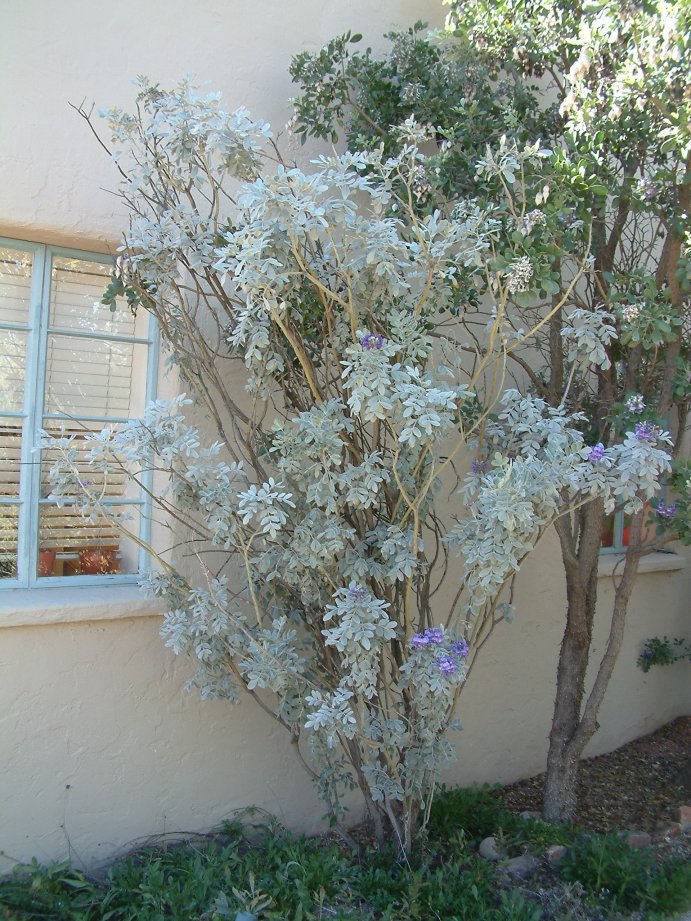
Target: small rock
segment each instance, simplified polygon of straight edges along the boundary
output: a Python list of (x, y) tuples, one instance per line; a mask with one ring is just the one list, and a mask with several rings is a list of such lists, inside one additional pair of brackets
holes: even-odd
[(679, 785), (685, 788), (685, 790), (691, 795), (691, 758), (682, 767), (675, 778), (675, 782)]
[(526, 820), (536, 821), (541, 820), (542, 816), (539, 811), (531, 810), (526, 810), (520, 813), (520, 818)]
[(498, 861), (502, 859), (502, 855), (498, 848), (496, 839), (491, 836), (484, 839), (479, 846), (479, 855), (486, 859), (493, 861)]
[(534, 873), (540, 863), (536, 858), (530, 855), (523, 855), (510, 859), (505, 865), (505, 869), (510, 876), (515, 879), (522, 879)]
[(680, 837), (682, 833), (682, 825), (678, 822), (665, 822), (659, 824), (657, 827), (657, 832), (659, 836), (668, 839)]
[(548, 847), (546, 851), (546, 856), (550, 865), (554, 866), (560, 863), (567, 854), (567, 847), (559, 844), (555, 844)]
[(685, 834), (691, 831), (691, 806), (687, 805), (683, 805), (679, 807), (678, 814), (682, 833)]
[(627, 843), (632, 849), (639, 850), (650, 846), (651, 842), (651, 835), (645, 832), (630, 831), (625, 834)]

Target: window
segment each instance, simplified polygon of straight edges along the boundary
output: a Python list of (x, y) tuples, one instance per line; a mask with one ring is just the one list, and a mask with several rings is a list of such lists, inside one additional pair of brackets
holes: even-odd
[[(631, 518), (630, 514), (625, 514), (623, 510), (619, 510), (605, 517), (601, 534), (601, 552), (621, 554), (625, 553), (629, 545), (629, 537)], [(654, 543), (656, 536), (654, 523), (649, 521), (651, 508), (649, 503), (645, 503), (646, 517), (643, 526), (642, 537), (643, 543)], [(658, 500), (654, 500), (653, 505), (656, 505)]]
[[(146, 561), (134, 541), (120, 536), (107, 519), (85, 520), (69, 498), (60, 508), (49, 496), (48, 473), (52, 452), (38, 448), (40, 430), (73, 436), (79, 459), (79, 442), (88, 433), (141, 414), (146, 402), (155, 396), (157, 361), (154, 322), (142, 310), (135, 318), (124, 303), (114, 312), (99, 302), (111, 275), (112, 264), (107, 257), (41, 245), (0, 239), (0, 588), (63, 585), (67, 578), (85, 583), (134, 580)], [(150, 519), (146, 497), (123, 475), (93, 484), (103, 489), (104, 503), (119, 509), (128, 506), (130, 530), (147, 540)], [(97, 475), (85, 463), (84, 480)]]
[(608, 552), (624, 553), (628, 547), (629, 541), (630, 515), (625, 515), (623, 511), (618, 511), (606, 516), (604, 520), (601, 535), (601, 550)]

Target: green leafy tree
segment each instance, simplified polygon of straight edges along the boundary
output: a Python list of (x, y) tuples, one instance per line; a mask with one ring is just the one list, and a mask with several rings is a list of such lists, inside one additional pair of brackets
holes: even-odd
[[(402, 125), (416, 124), (427, 138), (429, 157), (415, 184), (413, 204), (417, 213), (452, 209), (457, 198), (471, 197), (494, 214), (500, 226), (492, 242), (493, 271), (510, 271), (506, 309), (516, 330), (528, 324), (538, 332), (528, 348), (508, 352), (517, 377), (550, 405), (585, 412), (582, 430), (591, 446), (592, 465), (606, 464), (607, 451), (631, 428), (640, 440), (655, 440), (671, 425), (676, 473), (669, 479), (677, 500), (640, 506), (629, 522), (628, 545), (617, 575), (607, 643), (588, 692), (585, 683), (596, 611), (598, 563), (607, 510), (597, 495), (555, 521), (565, 570), (567, 594), (566, 626), (560, 652), (548, 759), (545, 812), (550, 819), (569, 819), (574, 809), (577, 762), (597, 728), (598, 714), (622, 641), (627, 610), (640, 557), (675, 536), (688, 537), (688, 464), (680, 457), (689, 407), (689, 286), (688, 231), (690, 156), (688, 66), (691, 25), (688, 3), (566, 3), (452, 2), (447, 31), (426, 40), (420, 23), (406, 33), (391, 35), (392, 52), (380, 60), (337, 39), (320, 55), (296, 56), (291, 71), (302, 92), (295, 101), (295, 129), (301, 136), (332, 137), (344, 130), (351, 148), (381, 144), (386, 151), (396, 151)], [(472, 338), (489, 303), (493, 281), (463, 276), (463, 307), (458, 316)], [(578, 265), (588, 266), (577, 285), (571, 284)]]

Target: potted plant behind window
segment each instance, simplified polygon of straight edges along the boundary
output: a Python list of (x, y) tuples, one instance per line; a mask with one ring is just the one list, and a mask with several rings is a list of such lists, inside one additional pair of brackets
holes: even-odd
[(96, 575), (113, 574), (118, 572), (119, 564), (117, 547), (99, 547), (85, 548), (79, 551), (80, 573), (83, 575)]
[(38, 568), (38, 577), (48, 577), (54, 575), (54, 566), (56, 559), (56, 553), (58, 552), (54, 549), (39, 549)]

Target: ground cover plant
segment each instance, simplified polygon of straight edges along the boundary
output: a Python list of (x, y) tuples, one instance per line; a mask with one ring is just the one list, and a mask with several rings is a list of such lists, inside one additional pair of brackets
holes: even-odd
[[(554, 522), (563, 557), (567, 594), (566, 621), (558, 668), (544, 807), (549, 818), (567, 818), (573, 813), (577, 762), (597, 727), (598, 714), (618, 654), (639, 559), (675, 536), (688, 540), (689, 465), (682, 455), (689, 402), (689, 295), (688, 220), (691, 177), (688, 76), (689, 7), (687, 3), (523, 3), (451, 2), (447, 32), (426, 38), (424, 24), (391, 36), (391, 53), (381, 57), (357, 50), (360, 35), (335, 38), (317, 54), (305, 52), (295, 57), (291, 73), (299, 87), (293, 129), (303, 137), (333, 139), (344, 133), (351, 149), (380, 144), (391, 154), (398, 149), (401, 125), (415, 123), (426, 138), (428, 157), (416, 183), (416, 209), (423, 215), (469, 196), (498, 221), (493, 241), (494, 268), (511, 267), (515, 276), (507, 291), (507, 311), (516, 327), (542, 323), (535, 340), (508, 355), (508, 365), (548, 406), (584, 411), (583, 427), (593, 465), (607, 464), (608, 453), (629, 429), (639, 438), (656, 437), (671, 426), (675, 471), (668, 479), (669, 495), (639, 509), (624, 522), (612, 611), (597, 608), (597, 580), (601, 543), (611, 543), (611, 511), (597, 494)], [(483, 316), (486, 289), (465, 277), (465, 302), (460, 317), (470, 341)], [(607, 620), (608, 639), (587, 693), (585, 683), (596, 613)], [(589, 267), (563, 302), (577, 266)], [(544, 156), (524, 156), (538, 141)]]
[[(196, 837), (186, 844), (168, 843), (137, 852), (116, 862), (98, 881), (64, 864), (46, 868), (35, 863), (0, 881), (0, 904), (3, 921), (28, 921), (35, 918), (57, 921), (308, 921), (359, 919), (366, 921), (402, 921), (437, 918), (447, 921), (545, 921), (549, 919), (662, 918), (691, 905), (691, 874), (688, 864), (673, 859), (659, 865), (649, 854), (633, 851), (617, 835), (579, 838), (572, 829), (530, 821), (505, 811), (487, 790), (443, 790), (434, 805), (427, 836), (403, 862), (394, 849), (376, 852), (364, 848), (358, 856), (333, 838), (304, 839), (274, 824), (230, 824), (214, 835)], [(526, 852), (541, 855), (547, 845), (567, 841), (571, 850), (557, 872), (544, 863), (537, 884), (511, 882), (501, 867), (477, 857), (475, 842), (488, 835), (499, 835), (503, 829), (507, 856)]]

